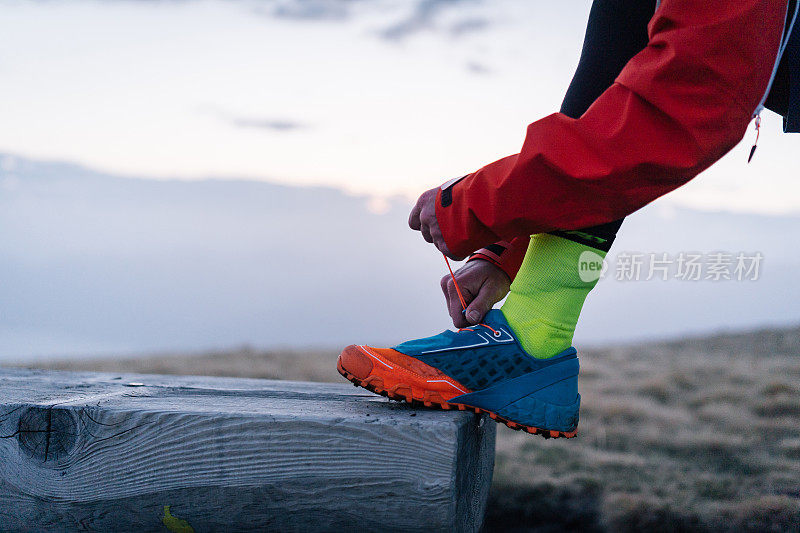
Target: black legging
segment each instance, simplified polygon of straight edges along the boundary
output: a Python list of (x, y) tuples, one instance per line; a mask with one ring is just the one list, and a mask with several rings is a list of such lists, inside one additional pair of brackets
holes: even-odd
[[(787, 118), (791, 88), (790, 68), (789, 53), (783, 55), (783, 57), (779, 65), (771, 90), (765, 103), (765, 107), (778, 114)], [(788, 7), (789, 16), (787, 16), (785, 30), (787, 31), (792, 19), (791, 15), (795, 10), (797, 0), (790, 0)], [(800, 20), (794, 24), (800, 24)]]
[[(603, 92), (609, 88), (628, 61), (645, 47), (648, 41), (647, 26), (655, 11), (656, 0), (593, 0), (579, 64), (564, 98), (560, 112), (572, 118), (579, 118)], [(605, 251), (609, 250), (624, 219), (575, 231), (554, 231), (553, 234)]]

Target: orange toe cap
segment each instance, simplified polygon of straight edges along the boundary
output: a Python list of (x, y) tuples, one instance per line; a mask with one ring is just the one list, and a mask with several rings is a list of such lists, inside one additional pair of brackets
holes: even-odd
[(350, 345), (343, 350), (339, 357), (339, 365), (357, 378), (362, 380), (369, 376), (373, 368), (373, 361), (360, 349), (355, 345)]

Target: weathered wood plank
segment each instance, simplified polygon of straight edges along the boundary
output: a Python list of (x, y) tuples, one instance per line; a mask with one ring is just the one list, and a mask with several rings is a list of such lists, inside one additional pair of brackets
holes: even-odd
[(185, 521), (197, 531), (237, 530), (324, 531), (380, 530), (427, 531), (474, 531), (481, 525), (494, 461), (494, 425), (473, 414), (414, 409), (345, 385), (243, 379), (56, 372), (0, 369), (0, 531), (57, 530), (167, 531), (162, 520), (169, 505), (169, 514)]

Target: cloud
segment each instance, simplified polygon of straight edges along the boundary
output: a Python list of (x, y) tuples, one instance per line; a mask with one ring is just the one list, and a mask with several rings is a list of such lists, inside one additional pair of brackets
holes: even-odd
[[(458, 37), (487, 29), (490, 25), (487, 19), (472, 17), (457, 21), (445, 27), (437, 27), (437, 20), (442, 14), (451, 9), (461, 7), (469, 3), (480, 3), (485, 0), (302, 0), (280, 0), (261, 4), (252, 9), (258, 15), (301, 22), (344, 22), (349, 21), (368, 11), (383, 13), (386, 19), (390, 20), (385, 27), (377, 32), (379, 37), (388, 41), (399, 41), (423, 31), (441, 31), (453, 37)], [(398, 9), (405, 14), (397, 18), (396, 14)]]
[(303, 123), (284, 119), (256, 118), (231, 117), (227, 120), (234, 126), (242, 128), (252, 128), (270, 130), (280, 132), (288, 132), (306, 128), (309, 126)]
[(475, 61), (470, 61), (466, 63), (466, 68), (470, 73), (478, 75), (487, 75), (492, 73), (492, 69), (486, 65), (482, 63)]
[(245, 116), (234, 113), (215, 105), (208, 105), (198, 106), (197, 111), (203, 114), (210, 115), (231, 125), (238, 128), (249, 128), (267, 130), (277, 132), (286, 133), (311, 128), (309, 124), (299, 121), (288, 119), (284, 117), (265, 117)]
[(344, 20), (350, 17), (350, 8), (353, 2), (352, 0), (304, 0), (302, 1), (295, 0), (281, 2), (275, 8), (270, 11), (271, 15), (277, 18), (311, 21), (333, 21)]
[(475, 33), (489, 29), (490, 23), (487, 19), (469, 18), (454, 23), (450, 26), (449, 31), (450, 35), (454, 37), (461, 37), (468, 34)]
[[(436, 29), (436, 19), (445, 11), (451, 8), (461, 6), (467, 3), (474, 3), (482, 0), (420, 0), (409, 15), (380, 31), (379, 36), (385, 40), (394, 41), (399, 41), (422, 31)], [(467, 32), (482, 29), (488, 26), (488, 22), (474, 19), (466, 21), (467, 25), (459, 29), (457, 23), (450, 29), (450, 33), (456, 36), (458, 32)]]

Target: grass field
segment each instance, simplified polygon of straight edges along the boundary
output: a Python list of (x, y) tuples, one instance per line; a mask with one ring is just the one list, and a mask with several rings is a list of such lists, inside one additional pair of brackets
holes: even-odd
[[(486, 531), (800, 531), (800, 328), (712, 336), (637, 346), (625, 346), (587, 350), (581, 354), (581, 420), (577, 439), (546, 440), (499, 427), (493, 490), (485, 527)], [(149, 372), (335, 381), (343, 380), (335, 371), (336, 350), (264, 352), (242, 349), (236, 351), (193, 355), (166, 355), (141, 358), (36, 363), (37, 367), (58, 369)]]

